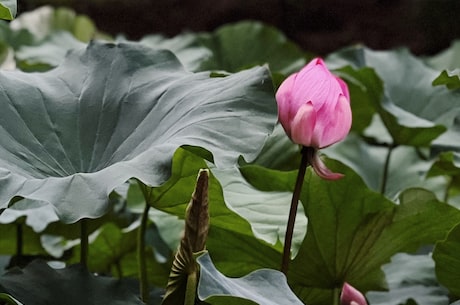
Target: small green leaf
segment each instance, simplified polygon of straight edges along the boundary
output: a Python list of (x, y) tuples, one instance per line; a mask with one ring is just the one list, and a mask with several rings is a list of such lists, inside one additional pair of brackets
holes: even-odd
[[(225, 304), (248, 304), (277, 305), (282, 304), (299, 305), (303, 304), (295, 295), (288, 286), (285, 275), (278, 271), (269, 269), (257, 270), (241, 278), (228, 278), (218, 271), (211, 260), (210, 256), (207, 253), (198, 257), (197, 261), (200, 266), (200, 278), (198, 288), (198, 298), (210, 304), (224, 304), (217, 299), (223, 296), (229, 296), (238, 298), (234, 300), (228, 298), (225, 299)], [(249, 303), (245, 302), (237, 303), (240, 298), (253, 301)]]
[(17, 11), (17, 0), (1, 0), (0, 3), (0, 19), (11, 20), (12, 20), (16, 17)]
[(452, 71), (446, 70), (444, 70), (437, 78), (433, 80), (433, 86), (437, 86), (444, 85), (449, 89), (452, 90), (459, 89), (460, 87), (460, 69), (457, 69)]
[(437, 159), (432, 165), (428, 173), (427, 172), (427, 176), (437, 176), (441, 175), (452, 176), (460, 176), (460, 153), (456, 152), (444, 152), (439, 155)]

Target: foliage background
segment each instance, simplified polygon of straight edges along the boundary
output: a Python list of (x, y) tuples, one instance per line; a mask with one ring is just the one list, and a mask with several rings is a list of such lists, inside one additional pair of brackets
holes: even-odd
[[(452, 266), (460, 264), (457, 248), (460, 239), (458, 227), (445, 236), (460, 220), (460, 212), (444, 202), (458, 206), (459, 146), (459, 72), (443, 69), (459, 67), (450, 60), (458, 57), (458, 44), (441, 55), (427, 58), (415, 57), (403, 48), (380, 52), (364, 47), (351, 47), (328, 54), (327, 65), (349, 82), (352, 93), (355, 118), (352, 132), (346, 141), (325, 150), (326, 155), (338, 161), (328, 160), (333, 169), (346, 174), (346, 179), (330, 185), (310, 173), (305, 184), (300, 214), (308, 217), (308, 237), (296, 236), (298, 253), (289, 277), (291, 287), (307, 305), (330, 304), (331, 294), (345, 280), (368, 293), (371, 304), (390, 305), (400, 304), (443, 305), (456, 301), (460, 294)], [(134, 265), (136, 227), (129, 225), (141, 213), (143, 201), (156, 210), (153, 222), (146, 230), (152, 243), (142, 247), (150, 258), (147, 264), (151, 285), (164, 288), (179, 232), (164, 229), (178, 226), (176, 217), (182, 217), (198, 169), (211, 166), (211, 228), (207, 246), (212, 260), (200, 259), (201, 268), (214, 276), (218, 270), (228, 276), (241, 277), (256, 269), (277, 268), (286, 217), (279, 217), (282, 205), (292, 190), (298, 148), (288, 141), (282, 130), (277, 129), (255, 162), (233, 171), (221, 171), (202, 160), (210, 156), (200, 150), (177, 150), (173, 158), (172, 178), (163, 186), (151, 189), (135, 184), (110, 195), (115, 212), (91, 223), (90, 232), (98, 228), (91, 241), (89, 267), (91, 271), (118, 277), (137, 277), (137, 271)], [(190, 71), (222, 70), (237, 72), (267, 61), (276, 83), (300, 67), (309, 56), (287, 42), (276, 29), (249, 23), (237, 23), (213, 32), (183, 35), (167, 40), (157, 36), (143, 37), (140, 48), (155, 46), (170, 47)], [(51, 13), (47, 31), (38, 36), (3, 25), (5, 54), (15, 56), (9, 60), (25, 71), (45, 71), (61, 63), (68, 48), (81, 49), (96, 32), (91, 22), (61, 10)], [(15, 254), (14, 236), (24, 228), (24, 249), (15, 253), (52, 254), (70, 263), (78, 261), (77, 230), (74, 226), (47, 228), (39, 237), (23, 224), (24, 217), (17, 215), (15, 223), (7, 222), (3, 230), (8, 236), (0, 247), (7, 254)], [(25, 277), (14, 280), (10, 274), (0, 278), (0, 285), (23, 288), (28, 275), (47, 273), (46, 278), (60, 282), (60, 273), (38, 264), (24, 270)], [(291, 3), (276, 2), (284, 7), (283, 30), (296, 30), (296, 18), (285, 19)], [(209, 284), (198, 292), (209, 304), (222, 304), (222, 300), (207, 300), (220, 293), (208, 290)], [(63, 273), (74, 274), (73, 280), (84, 283), (93, 279), (87, 274), (70, 268)], [(267, 85), (260, 89), (265, 101), (271, 99), (274, 92), (264, 76), (257, 83)], [(15, 83), (6, 81), (7, 92), (36, 96), (34, 92), (19, 89)], [(78, 72), (68, 62), (59, 69), (72, 79), (77, 79)], [(129, 7), (114, 1), (105, 13), (109, 16), (110, 9), (126, 9), (125, 21), (137, 20), (128, 16)], [(320, 53), (318, 40), (312, 39), (303, 49)], [(423, 248), (413, 256), (413, 251), (426, 244), (431, 245), (439, 240), (432, 260), (429, 253), (433, 248)], [(316, 11), (317, 24), (331, 24), (318, 7)], [(166, 16), (174, 3), (185, 9), (188, 3), (171, 1), (163, 7)], [(397, 2), (380, 2), (371, 3), (375, 8), (396, 7)], [(38, 74), (18, 74), (28, 85)], [(342, 42), (348, 45), (359, 40), (342, 34)], [(319, 33), (337, 33), (346, 28), (341, 25)], [(230, 79), (219, 73), (212, 74), (218, 82)], [(379, 267), (391, 261), (384, 269), (387, 279), (386, 286)], [(130, 58), (136, 63), (143, 62), (143, 52), (134, 52), (141, 57)], [(138, 292), (129, 290), (119, 297), (127, 299)], [(16, 24), (36, 28), (19, 17)], [(111, 286), (111, 282), (95, 282), (94, 287)], [(152, 27), (147, 33), (171, 33)], [(156, 21), (154, 11), (144, 11), (142, 16), (152, 13), (148, 18)], [(179, 67), (172, 60), (166, 73)], [(170, 93), (168, 101), (175, 104), (178, 97)], [(53, 232), (59, 231), (62, 239), (51, 239)], [(160, 57), (150, 49), (148, 60)], [(286, 284), (278, 277), (270, 285)], [(91, 19), (108, 32), (96, 16)], [(186, 17), (167, 19), (184, 23)], [(101, 297), (110, 296), (113, 291), (108, 288)], [(26, 100), (19, 97), (13, 99), (16, 104)], [(308, 29), (315, 33), (314, 20)], [(35, 298), (32, 292), (19, 295)], [(100, 53), (105, 47), (93, 45)], [(132, 27), (126, 26), (121, 32), (131, 31)], [(438, 36), (456, 31), (440, 31)], [(401, 274), (400, 269), (408, 270), (412, 272)], [(243, 14), (232, 17), (251, 18)], [(187, 196), (178, 201), (177, 194)], [(304, 217), (302, 234), (307, 225)], [(136, 67), (129, 64), (115, 67)], [(107, 92), (114, 92), (106, 83)], [(279, 150), (286, 158), (279, 159)], [(10, 116), (0, 113), (6, 121)], [(237, 212), (229, 211), (228, 204)], [(274, 124), (275, 110), (271, 114)], [(267, 207), (271, 203), (270, 216)], [(267, 175), (271, 183), (267, 186)]]
[(132, 39), (138, 39), (146, 34), (157, 33), (173, 36), (185, 30), (198, 31), (211, 31), (223, 24), (245, 19), (259, 20), (274, 25), (304, 49), (321, 54), (327, 54), (342, 47), (359, 42), (373, 49), (386, 49), (404, 45), (416, 54), (433, 54), (449, 46), (451, 41), (460, 37), (460, 24), (457, 19), (460, 14), (460, 1), (454, 0), (304, 0), (225, 0), (218, 1), (208, 0), (24, 0), (18, 0), (18, 13), (28, 11), (45, 4), (71, 7), (81, 14), (86, 14), (95, 21), (98, 28), (112, 35), (123, 33)]

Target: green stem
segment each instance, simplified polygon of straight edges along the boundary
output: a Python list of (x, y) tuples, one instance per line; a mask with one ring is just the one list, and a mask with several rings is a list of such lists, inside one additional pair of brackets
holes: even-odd
[(86, 219), (81, 219), (80, 222), (80, 263), (86, 268), (87, 268), (88, 256), (89, 249), (88, 230), (88, 220)]
[(23, 254), (23, 227), (22, 223), (17, 223), (16, 228), (16, 255), (20, 260)]
[(123, 272), (120, 261), (118, 259), (115, 263), (115, 268), (117, 273), (117, 277), (120, 279), (123, 278)]
[(394, 145), (392, 145), (388, 147), (388, 150), (384, 165), (382, 180), (380, 191), (381, 194), (385, 194), (387, 182), (388, 180), (389, 168), (391, 156), (393, 151), (396, 146)]
[(443, 200), (444, 200), (445, 203), (448, 203), (449, 197), (449, 193), (451, 188), (454, 184), (454, 179), (451, 177), (449, 177), (450, 180), (446, 188)]
[(332, 305), (340, 305), (340, 289), (336, 287), (333, 290), (333, 301)]
[(141, 299), (144, 303), (148, 303), (149, 299), (149, 291), (148, 282), (147, 267), (145, 249), (146, 248), (145, 237), (147, 226), (148, 221), (148, 217), (150, 206), (148, 202), (148, 195), (145, 190), (145, 186), (139, 180), (139, 185), (143, 192), (146, 203), (144, 209), (142, 216), (139, 230), (138, 235), (137, 245), (138, 245), (137, 251), (138, 255), (138, 271), (139, 275), (140, 287), (140, 293)]
[(197, 282), (197, 273), (196, 271), (189, 274), (187, 280), (185, 295), (184, 305), (194, 305), (195, 303), (196, 296)]
[(291, 203), (290, 208), (289, 216), (286, 230), (284, 246), (281, 267), (281, 271), (287, 276), (290, 261), (291, 247), (293, 235), (294, 227), (298, 204), (306, 170), (310, 160), (315, 152), (314, 148), (308, 147), (303, 147), (301, 151), (302, 156), (295, 185)]

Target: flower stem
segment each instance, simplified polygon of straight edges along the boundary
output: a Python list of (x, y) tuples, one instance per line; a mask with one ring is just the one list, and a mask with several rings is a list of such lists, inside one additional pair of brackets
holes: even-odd
[(382, 180), (380, 191), (381, 194), (385, 194), (388, 177), (390, 161), (391, 157), (393, 151), (396, 146), (394, 145), (390, 145), (388, 148), (388, 150), (384, 165)]
[(448, 203), (449, 199), (449, 193), (451, 188), (453, 187), (454, 183), (454, 179), (451, 177), (449, 177), (450, 180), (446, 188), (445, 193), (443, 199), (444, 202), (447, 203)]
[(194, 305), (195, 303), (198, 280), (197, 277), (197, 272), (195, 271), (188, 275), (187, 280), (185, 295), (184, 305)]
[(335, 305), (340, 305), (340, 289), (336, 287), (333, 290), (333, 300), (332, 304)]
[(146, 202), (142, 216), (139, 230), (138, 235), (138, 243), (137, 241), (138, 249), (137, 248), (138, 256), (138, 261), (140, 289), (140, 293), (141, 299), (144, 303), (148, 303), (149, 299), (148, 278), (147, 273), (147, 269), (145, 249), (145, 236), (147, 227), (148, 217), (148, 213), (151, 206)]
[(89, 244), (88, 235), (89, 235), (88, 230), (88, 220), (86, 219), (81, 219), (80, 222), (80, 263), (87, 269), (88, 261)]
[(23, 227), (22, 223), (17, 223), (16, 226), (16, 256), (20, 259), (22, 259), (23, 253)]
[(306, 169), (309, 164), (309, 160), (311, 160), (313, 155), (315, 152), (314, 148), (310, 147), (303, 147), (301, 151), (302, 156), (301, 161), (299, 168), (294, 190), (291, 203), (288, 221), (286, 230), (284, 246), (281, 267), (281, 272), (287, 275), (290, 260), (291, 248), (292, 241), (295, 221), (297, 210), (298, 204), (306, 170)]

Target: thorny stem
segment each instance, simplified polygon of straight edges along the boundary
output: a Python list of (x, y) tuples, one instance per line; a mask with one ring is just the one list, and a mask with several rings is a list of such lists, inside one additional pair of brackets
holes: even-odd
[(315, 152), (314, 148), (310, 147), (303, 147), (301, 151), (302, 156), (301, 161), (299, 168), (294, 190), (291, 203), (288, 221), (286, 230), (284, 246), (281, 267), (281, 271), (287, 276), (288, 269), (290, 260), (291, 248), (294, 227), (298, 204), (306, 170), (306, 169), (309, 164), (309, 160), (311, 160), (313, 155)]
[(81, 219), (80, 222), (80, 263), (86, 268), (87, 268), (89, 247), (88, 235), (88, 220), (86, 219)]
[(388, 150), (384, 165), (382, 180), (380, 191), (381, 194), (385, 194), (388, 177), (390, 161), (392, 153), (396, 145), (392, 145), (388, 147)]
[(143, 193), (145, 200), (145, 205), (141, 220), (140, 227), (138, 233), (137, 243), (138, 247), (137, 249), (138, 259), (138, 268), (140, 287), (140, 295), (141, 299), (144, 303), (148, 303), (149, 299), (148, 279), (147, 272), (147, 267), (145, 251), (145, 247), (146, 245), (145, 240), (145, 236), (147, 227), (149, 210), (150, 209), (149, 200), (150, 194), (148, 194), (142, 182), (138, 181), (139, 186)]

